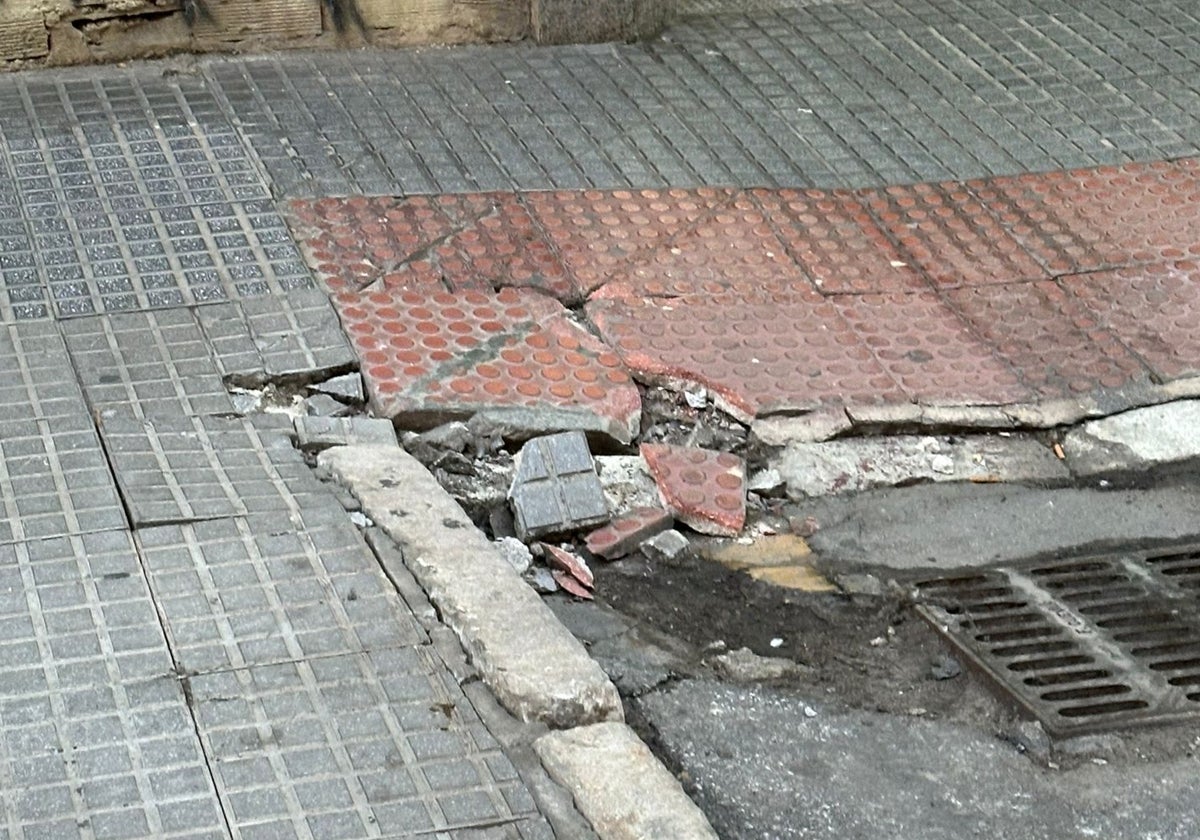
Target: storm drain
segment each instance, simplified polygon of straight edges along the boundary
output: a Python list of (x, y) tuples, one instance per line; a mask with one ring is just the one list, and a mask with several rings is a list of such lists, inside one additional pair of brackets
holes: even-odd
[(932, 579), (919, 584), (919, 611), (958, 651), (1055, 736), (1067, 737), (1141, 725), (1173, 722), (1200, 716), (1200, 544), (1166, 549), (1038, 561)]

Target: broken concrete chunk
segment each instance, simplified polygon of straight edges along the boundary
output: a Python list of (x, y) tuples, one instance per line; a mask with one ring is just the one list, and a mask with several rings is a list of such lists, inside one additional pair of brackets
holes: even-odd
[(559, 587), (553, 575), (549, 569), (541, 566), (533, 566), (524, 576), (524, 578), (534, 590), (542, 594), (550, 594), (558, 591)]
[(1068, 434), (1063, 442), (1067, 463), (1073, 473), (1079, 476), (1113, 475), (1171, 468), (1180, 469), (1200, 462), (1200, 400), (1184, 400), (1176, 402), (1136, 409), (1102, 419), (1085, 423)]
[(334, 417), (343, 416), (352, 411), (350, 407), (325, 394), (314, 394), (304, 400), (306, 413), (310, 416), (317, 416)]
[[(584, 560), (573, 553), (559, 547), (542, 543), (543, 555), (549, 565), (567, 573), (582, 585), (590, 589), (594, 587), (594, 576)], [(559, 583), (564, 588), (568, 588), (563, 582), (556, 577)]]
[(745, 524), (746, 506), (745, 469), (742, 459), (729, 453), (661, 444), (642, 444), (640, 451), (654, 477), (664, 506), (679, 520), (700, 533), (724, 536), (736, 536)]
[(690, 552), (690, 543), (684, 535), (673, 529), (662, 532), (641, 543), (640, 548), (647, 558), (655, 562), (671, 563), (680, 560)]
[(778, 463), (778, 469), (786, 483), (788, 495), (794, 499), (823, 496), (919, 482), (969, 481), (978, 483), (1007, 482), (1064, 483), (1069, 477), (1069, 472), (1052, 451), (1031, 437), (982, 435), (955, 438), (904, 435), (899, 436), (837, 440), (818, 443), (793, 443), (785, 449)]
[(638, 508), (613, 521), (588, 535), (585, 542), (589, 551), (593, 554), (606, 559), (616, 559), (632, 552), (645, 540), (673, 526), (673, 518), (669, 512), (658, 506)]
[(439, 449), (448, 450), (459, 453), (465, 452), (474, 440), (475, 436), (468, 425), (460, 421), (452, 421), (421, 433), (416, 437), (423, 443)]
[(645, 461), (640, 455), (628, 456), (597, 456), (594, 461), (609, 508), (617, 516), (637, 508), (648, 507), (662, 507), (657, 487)]
[(357, 445), (397, 445), (394, 428), (390, 421), (365, 417), (298, 417), (293, 421), (300, 449), (317, 452), (334, 446)]
[(714, 657), (709, 662), (720, 676), (731, 681), (742, 683), (776, 681), (804, 673), (807, 669), (790, 659), (779, 657), (765, 657), (756, 654), (748, 648), (743, 647)]
[(516, 471), (508, 496), (514, 513), (517, 535), (524, 540), (549, 535), (569, 533), (598, 525), (608, 520), (609, 514), (603, 491), (595, 471), (585, 435), (577, 431), (536, 438), (525, 444), (518, 456)]
[(519, 540), (513, 537), (502, 537), (495, 542), (505, 560), (520, 574), (524, 574), (532, 564), (532, 554), (527, 546)]
[(349, 403), (358, 405), (364, 403), (366, 398), (361, 375), (356, 372), (352, 372), (325, 380), (308, 386), (311, 391), (327, 395), (345, 403)]
[(786, 484), (781, 473), (776, 468), (769, 468), (758, 472), (751, 477), (747, 484), (747, 490), (769, 497), (781, 496), (786, 488)]

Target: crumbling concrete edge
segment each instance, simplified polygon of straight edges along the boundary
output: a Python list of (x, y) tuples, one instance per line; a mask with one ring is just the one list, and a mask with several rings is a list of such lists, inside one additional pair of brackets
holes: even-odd
[(420, 584), (446, 624), (455, 632), (472, 665), (505, 708), (518, 719), (561, 729), (624, 718), (618, 690), (582, 646), (486, 538), (426, 468), (401, 448), (382, 446), (338, 446), (321, 453), (317, 463), (359, 499), (364, 512), (401, 548), (406, 566)]
[(720, 840), (700, 809), (687, 795), (680, 784), (653, 754), (632, 729), (623, 723), (601, 723), (544, 735), (534, 742), (534, 748), (551, 778), (573, 793), (576, 807), (591, 822), (593, 830), (604, 840)]

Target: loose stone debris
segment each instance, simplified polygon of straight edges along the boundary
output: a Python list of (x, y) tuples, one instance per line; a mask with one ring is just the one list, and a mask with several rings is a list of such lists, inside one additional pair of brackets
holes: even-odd
[(662, 532), (643, 542), (640, 546), (641, 551), (652, 561), (667, 563), (671, 563), (679, 561), (689, 553), (691, 548), (689, 540), (677, 530), (671, 529)]

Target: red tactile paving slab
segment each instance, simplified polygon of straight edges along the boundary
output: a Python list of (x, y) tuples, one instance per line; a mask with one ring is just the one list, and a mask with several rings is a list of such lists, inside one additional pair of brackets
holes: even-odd
[(1184, 377), (1200, 375), (1200, 264), (1191, 260), (1173, 263), (1139, 266), (1062, 278), (1060, 282), (1067, 291), (1074, 295), (1125, 345), (1153, 370), (1160, 381), (1168, 381)]
[(904, 394), (840, 315), (835, 305), (810, 292), (808, 297), (748, 295), (683, 298), (667, 301), (636, 299), (593, 300), (586, 309), (589, 317), (631, 370), (642, 379), (663, 384), (696, 383), (706, 386), (719, 405), (743, 421), (771, 412), (811, 410), (827, 404), (875, 404), (881, 401), (905, 401)]
[(664, 504), (679, 520), (700, 533), (735, 537), (745, 524), (745, 504), (746, 494), (744, 461), (733, 454), (659, 444), (642, 444), (640, 451), (654, 478)]
[(626, 277), (630, 265), (658, 251), (667, 242), (693, 226), (731, 199), (733, 190), (714, 188), (629, 191), (563, 191), (526, 193), (523, 198), (533, 218), (538, 222), (583, 293), (589, 293), (609, 281)]
[(1006, 364), (998, 358), (990, 346), (971, 332), (966, 322), (934, 292), (920, 292), (910, 294), (843, 296), (834, 299), (837, 308), (882, 366), (896, 381), (914, 403), (944, 405), (997, 405), (1022, 401), (1032, 396)]
[(1058, 275), (1138, 264), (1200, 257), (1200, 173), (1192, 161), (1129, 164), (1123, 166), (993, 179), (969, 184), (973, 192), (1000, 219), (1002, 224), (1053, 274)]
[(1031, 388), (1046, 397), (1070, 396), (1103, 388), (1116, 388), (1147, 377), (1149, 372), (1139, 360), (1076, 299), (1067, 293), (1054, 280), (1040, 282), (977, 287), (947, 291), (946, 297), (978, 334), (988, 341)]
[(595, 581), (593, 573), (584, 560), (571, 552), (556, 546), (546, 543), (540, 543), (544, 557), (548, 564), (563, 572), (589, 590), (594, 588)]
[(640, 418), (640, 396), (617, 356), (570, 320), (565, 309), (555, 301), (531, 290), (506, 289), (499, 292), (421, 293), (408, 290), (337, 294), (333, 299), (358, 355), (376, 414), (403, 418), (414, 428), (486, 411), (500, 417), (518, 415), (523, 428), (544, 431), (576, 429), (600, 431), (626, 443), (636, 434)]
[(758, 189), (751, 192), (778, 232), (789, 254), (803, 269), (820, 291), (827, 294), (909, 291), (927, 289), (931, 286), (919, 271), (908, 263), (861, 202), (848, 193), (833, 193), (816, 190), (776, 190)]
[[(504, 287), (536, 287), (564, 301), (583, 299), (563, 265), (526, 209), (514, 195), (495, 195), (490, 209), (459, 232), (449, 237), (435, 248), (436, 261), (445, 281), (453, 290), (480, 289), (494, 290)], [(392, 284), (385, 280), (385, 287)]]
[(673, 519), (669, 512), (660, 507), (641, 507), (631, 511), (590, 533), (585, 540), (586, 547), (592, 554), (607, 559), (616, 559), (631, 553), (645, 540), (672, 527)]
[(295, 200), (289, 204), (290, 214), (297, 239), (317, 273), (331, 292), (361, 289), (390, 275), (396, 283), (401, 276), (409, 286), (416, 288), (444, 289), (435, 266), (424, 255), (432, 245), (453, 232), (457, 225), (439, 201), (424, 197), (407, 198), (354, 196), (347, 198), (325, 198), (314, 201)]
[(607, 284), (597, 295), (605, 297), (640, 295), (655, 297), (719, 294), (723, 292), (744, 290), (756, 293), (764, 291), (813, 290), (811, 282), (788, 253), (763, 211), (748, 194), (742, 194), (629, 267), (627, 272)]
[(982, 203), (961, 184), (919, 184), (864, 191), (858, 194), (883, 228), (898, 244), (902, 260), (923, 271), (937, 287), (954, 287), (1050, 278), (1048, 274), (1001, 225)]

